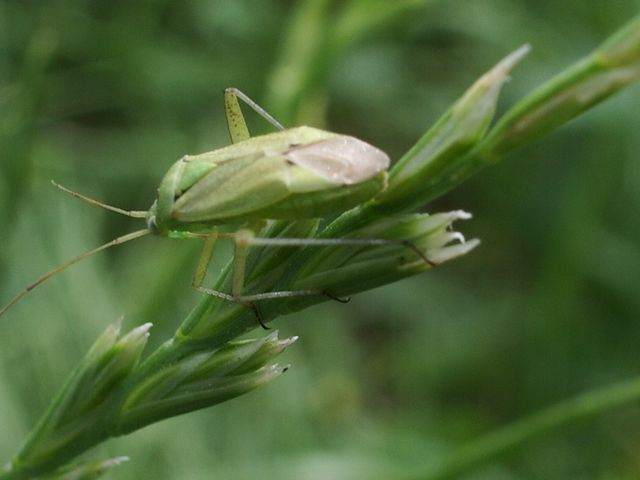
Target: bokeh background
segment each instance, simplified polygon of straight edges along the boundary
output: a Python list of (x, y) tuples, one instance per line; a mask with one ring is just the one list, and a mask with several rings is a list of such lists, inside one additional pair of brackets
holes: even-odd
[[(461, 208), (474, 212), (473, 220), (457, 226), (468, 236), (483, 239), (478, 250), (435, 271), (357, 296), (349, 305), (327, 303), (275, 322), (283, 335), (300, 335), (301, 340), (284, 355), (294, 368), (271, 385), (217, 407), (165, 421), (97, 448), (93, 455), (129, 455), (133, 460), (110, 474), (113, 479), (361, 479), (418, 471), (479, 435), (574, 394), (640, 374), (640, 121), (640, 89), (634, 86), (533, 145), (520, 150), (427, 207), (425, 212)], [(235, 85), (260, 102), (287, 125), (309, 124), (361, 137), (398, 158), (472, 81), (510, 51), (528, 41), (534, 50), (516, 70), (501, 99), (501, 110), (587, 52), (640, 10), (638, 0), (582, 2), (482, 0), (420, 1), (149, 0), (140, 2), (75, 0), (42, 2), (0, 0), (0, 303), (60, 261), (139, 226), (136, 222), (77, 202), (50, 186), (49, 179), (124, 208), (147, 209), (165, 169), (182, 155), (215, 149), (228, 143), (222, 107), (222, 89)], [(150, 348), (168, 338), (199, 297), (189, 286), (198, 251), (198, 243), (147, 238), (93, 257), (42, 286), (0, 320), (0, 462), (10, 458), (75, 363), (106, 325), (123, 314), (127, 326), (154, 322)], [(634, 479), (640, 477), (640, 408), (633, 406), (538, 439), (512, 455), (475, 471), (473, 479)], [(270, 127), (248, 114), (254, 133), (265, 133)]]

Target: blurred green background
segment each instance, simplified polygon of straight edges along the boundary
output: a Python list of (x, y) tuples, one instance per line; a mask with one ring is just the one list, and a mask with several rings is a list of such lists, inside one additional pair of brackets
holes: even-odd
[[(203, 479), (207, 478), (357, 479), (419, 470), (479, 435), (577, 393), (640, 374), (640, 134), (640, 89), (635, 85), (555, 133), (480, 174), (424, 210), (467, 209), (476, 218), (457, 227), (469, 237), (481, 237), (483, 244), (468, 256), (426, 274), (356, 297), (348, 306), (330, 303), (278, 320), (273, 326), (302, 339), (284, 355), (292, 371), (267, 387), (217, 407), (166, 421), (93, 450), (93, 455), (129, 455), (133, 460), (109, 474), (115, 479)], [(136, 222), (77, 202), (50, 186), (49, 179), (123, 208), (147, 209), (165, 169), (182, 155), (215, 149), (228, 143), (222, 107), (222, 88), (236, 85), (289, 125), (308, 124), (358, 136), (399, 158), (472, 81), (510, 51), (527, 41), (534, 47), (504, 90), (501, 110), (587, 52), (639, 11), (639, 0), (584, 2), (482, 0), (472, 1), (205, 1), (0, 1), (0, 303), (60, 261), (139, 226)], [(128, 327), (152, 320), (151, 348), (169, 337), (199, 296), (189, 287), (198, 252), (198, 243), (149, 238), (97, 255), (42, 286), (0, 320), (0, 459), (8, 461), (75, 363), (106, 325), (122, 314)], [(635, 405), (540, 439), (502, 461), (479, 469), (469, 479), (634, 479), (640, 477), (640, 408)], [(249, 114), (254, 133), (264, 133), (270, 128)]]

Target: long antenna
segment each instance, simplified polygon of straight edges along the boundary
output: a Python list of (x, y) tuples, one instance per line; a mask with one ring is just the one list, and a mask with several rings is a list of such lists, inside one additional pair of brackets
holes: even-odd
[(136, 218), (145, 218), (148, 212), (146, 211), (134, 211), (126, 210), (113, 206), (104, 203), (81, 194), (71, 190), (59, 184), (53, 180), (51, 180), (52, 185), (58, 188), (64, 192), (80, 200), (95, 206), (98, 206), (107, 210), (115, 212), (129, 217)]
[(40, 277), (21, 291), (5, 306), (0, 311), (0, 317), (23, 297), (28, 293), (51, 277), (78, 262), (92, 255), (110, 247), (122, 244), (144, 236), (150, 233), (150, 230), (145, 229), (143, 230), (139, 230), (116, 238), (106, 243), (88, 251), (74, 258), (63, 263), (54, 269)]

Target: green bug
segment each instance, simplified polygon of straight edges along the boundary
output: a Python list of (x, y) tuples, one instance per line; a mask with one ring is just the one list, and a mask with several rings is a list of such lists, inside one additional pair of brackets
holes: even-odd
[[(186, 155), (171, 166), (159, 185), (157, 198), (148, 211), (130, 211), (111, 206), (72, 191), (52, 182), (57, 187), (79, 199), (131, 217), (145, 219), (148, 227), (117, 238), (68, 261), (39, 278), (20, 292), (0, 312), (1, 316), (27, 293), (58, 272), (99, 251), (151, 234), (175, 238), (203, 238), (204, 244), (192, 285), (201, 292), (244, 304), (254, 309), (261, 324), (254, 302), (266, 299), (302, 295), (325, 295), (335, 298), (331, 293), (320, 289), (314, 290), (244, 293), (245, 264), (249, 247), (258, 246), (382, 245), (399, 241), (380, 239), (337, 239), (259, 238), (254, 235), (267, 219), (290, 219), (313, 218), (344, 211), (371, 199), (386, 188), (389, 157), (379, 149), (356, 138), (307, 127), (286, 129), (262, 108), (236, 88), (227, 88), (224, 94), (225, 111), (232, 145), (198, 155)], [(208, 289), (202, 286), (215, 244), (218, 238), (232, 239), (235, 243), (232, 289), (230, 293)], [(251, 138), (238, 101), (238, 97), (280, 131)], [(218, 232), (219, 225), (239, 226), (234, 233)], [(412, 249), (427, 262), (432, 264), (411, 242), (400, 242)]]

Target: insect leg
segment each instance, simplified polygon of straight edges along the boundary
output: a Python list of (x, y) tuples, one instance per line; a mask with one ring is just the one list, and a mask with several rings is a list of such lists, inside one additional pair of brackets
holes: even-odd
[(332, 300), (342, 303), (348, 303), (351, 299), (338, 297), (326, 289), (310, 289), (306, 290), (278, 291), (247, 295), (244, 295), (238, 298), (244, 302), (253, 302), (263, 300), (279, 298), (286, 298), (302, 296), (325, 296)]
[(192, 286), (197, 289), (200, 290), (208, 269), (209, 264), (212, 257), (216, 241), (218, 237), (218, 233), (215, 229), (211, 234), (206, 237), (192, 282)]
[(425, 263), (431, 267), (435, 267), (437, 264), (429, 259), (413, 242), (406, 240), (396, 240), (372, 238), (309, 238), (269, 238), (255, 237), (250, 240), (251, 244), (257, 246), (280, 246), (284, 247), (291, 246), (368, 246), (399, 245), (405, 247), (411, 250), (422, 259)]
[(247, 105), (278, 130), (283, 130), (284, 128), (277, 120), (250, 98), (242, 92), (236, 88), (226, 88), (224, 94), (225, 112), (230, 136), (233, 144), (250, 138), (250, 133), (238, 102), (238, 98), (242, 99)]
[(221, 234), (225, 238), (233, 238), (235, 246), (233, 265), (232, 290), (230, 294), (202, 287), (202, 282), (213, 251), (213, 245), (218, 237), (216, 232), (215, 238), (207, 237), (198, 265), (194, 279), (194, 287), (200, 292), (244, 305), (253, 310), (261, 326), (267, 328), (263, 322), (254, 302), (271, 299), (304, 296), (324, 295), (331, 299), (345, 303), (350, 300), (338, 297), (326, 289), (314, 289), (283, 291), (274, 291), (254, 294), (244, 295), (244, 286), (246, 270), (246, 262), (249, 250), (253, 246), (289, 247), (294, 246), (364, 246), (399, 245), (410, 249), (430, 266), (435, 266), (416, 245), (409, 241), (401, 240), (377, 239), (360, 239), (284, 238), (273, 238), (255, 237), (253, 231), (248, 229), (243, 229), (231, 235)]
[(238, 102), (236, 95), (228, 89), (226, 89), (224, 95), (225, 112), (229, 134), (232, 143), (237, 143), (250, 138), (250, 133)]
[(261, 300), (299, 296), (314, 295), (326, 295), (331, 298), (335, 298), (320, 289), (296, 291), (281, 291), (250, 295), (243, 295), (246, 269), (246, 262), (249, 251), (255, 237), (253, 230), (248, 229), (244, 229), (237, 232), (233, 235), (234, 243), (235, 247), (233, 265), (232, 292), (232, 300), (241, 303), (253, 310), (259, 323), (265, 329), (269, 329), (262, 320), (260, 313), (257, 306), (254, 302)]
[(234, 243), (235, 247), (233, 263), (232, 296), (236, 298), (241, 297), (244, 288), (244, 284), (246, 267), (246, 262), (248, 254), (248, 249), (250, 245), (250, 241), (254, 236), (253, 231), (246, 229), (244, 229), (237, 232), (234, 236)]
[(436, 266), (413, 242), (402, 240), (376, 239), (354, 239), (348, 238), (344, 239), (302, 238), (273, 238), (255, 237), (253, 231), (248, 229), (244, 229), (233, 234), (235, 249), (233, 268), (232, 293), (231, 295), (220, 292), (212, 293), (212, 291), (200, 288), (201, 291), (253, 307), (253, 302), (270, 299), (302, 296), (323, 295), (346, 304), (350, 299), (343, 299), (324, 289), (314, 289), (283, 291), (275, 291), (253, 294), (243, 295), (247, 255), (250, 247), (255, 246), (289, 247), (294, 246), (363, 246), (400, 245), (411, 250), (431, 267)]
[[(256, 237), (252, 235), (241, 236), (242, 252), (252, 246), (265, 246), (280, 247), (303, 246), (367, 246), (398, 245), (409, 249), (431, 267), (436, 266), (414, 243), (406, 240), (397, 240), (370, 238), (359, 239), (347, 238), (334, 239), (328, 238), (270, 238)], [(246, 253), (241, 253), (244, 257), (238, 255), (239, 251), (235, 250), (238, 263), (234, 265), (234, 285), (233, 296), (243, 302), (252, 302), (269, 299), (316, 295), (323, 295), (342, 303), (349, 302), (348, 298), (343, 299), (324, 289), (314, 289), (287, 291), (276, 291), (247, 295), (243, 295), (242, 283), (244, 279), (244, 264), (246, 257)], [(240, 241), (236, 239), (236, 246)], [(240, 283), (235, 283), (237, 278)]]
[(246, 266), (246, 261), (250, 247), (256, 244), (254, 242), (255, 237), (253, 231), (247, 229), (243, 229), (234, 234), (235, 249), (233, 265), (232, 297), (243, 303), (273, 298), (281, 298), (297, 296), (314, 295), (325, 295), (324, 291), (320, 289), (316, 289), (293, 291), (279, 291), (247, 295), (243, 295)]
[[(192, 283), (192, 286), (198, 291), (207, 295), (214, 296), (236, 303), (240, 303), (253, 310), (258, 322), (264, 329), (269, 329), (262, 320), (260, 313), (256, 306), (252, 303), (245, 301), (234, 295), (230, 295), (220, 291), (207, 288), (202, 286), (213, 254), (215, 245), (218, 238), (218, 231), (215, 230), (206, 237), (196, 269)], [(244, 280), (244, 273), (247, 251), (241, 247), (236, 247), (236, 254), (234, 257), (234, 274), (233, 281), (234, 289), (239, 288), (241, 291)], [(235, 261), (239, 258), (241, 260)]]

